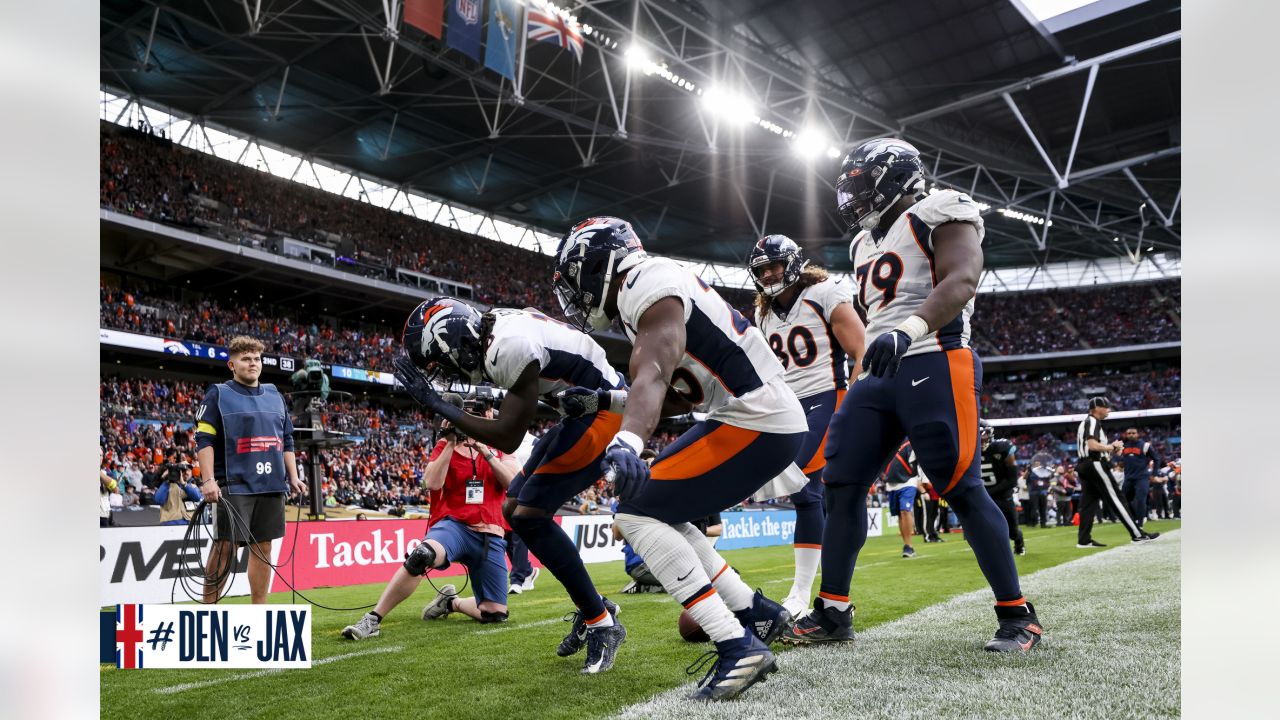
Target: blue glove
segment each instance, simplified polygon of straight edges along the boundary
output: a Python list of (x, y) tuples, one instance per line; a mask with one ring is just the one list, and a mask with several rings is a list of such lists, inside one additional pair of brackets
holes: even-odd
[(438, 415), (452, 422), (456, 422), (463, 413), (461, 409), (443, 399), (439, 393), (434, 389), (426, 375), (412, 361), (405, 350), (401, 348), (393, 358), (396, 379), (404, 386), (407, 392), (429, 412)]
[(616, 496), (625, 501), (638, 494), (649, 478), (649, 466), (638, 457), (644, 443), (633, 433), (626, 431), (620, 431), (608, 446), (601, 464), (601, 469), (606, 479), (614, 482)]
[(895, 329), (878, 336), (867, 348), (862, 363), (863, 369), (869, 371), (872, 376), (879, 377), (886, 376), (895, 377), (902, 358), (912, 344), (910, 337), (906, 332), (900, 329)]

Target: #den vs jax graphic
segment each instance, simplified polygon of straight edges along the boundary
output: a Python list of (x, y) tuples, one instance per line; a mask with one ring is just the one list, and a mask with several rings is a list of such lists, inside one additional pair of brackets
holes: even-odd
[(208, 607), (192, 607), (169, 605), (119, 604), (114, 613), (101, 613), (100, 661), (125, 669), (162, 668), (264, 668), (269, 669), (310, 668), (312, 663), (311, 646), (312, 617), (310, 605), (255, 605)]

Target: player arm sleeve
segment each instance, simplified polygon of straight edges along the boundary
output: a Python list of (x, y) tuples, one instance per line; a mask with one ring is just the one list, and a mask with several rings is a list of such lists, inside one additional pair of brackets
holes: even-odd
[(827, 286), (822, 294), (821, 303), (825, 319), (830, 323), (836, 308), (843, 303), (852, 303), (853, 299), (854, 283), (852, 279), (832, 279), (822, 285)]
[(632, 269), (628, 277), (629, 285), (625, 283), (618, 299), (619, 310), (623, 320), (636, 328), (647, 310), (659, 301), (667, 297), (673, 297), (680, 301), (683, 306), (683, 318), (687, 322), (692, 312), (692, 304), (681, 288), (680, 277), (676, 274), (679, 268), (669, 267), (663, 264), (656, 266), (642, 266)]
[(207, 390), (197, 413), (195, 439), (197, 450), (207, 447), (215, 447), (221, 427), (220, 413), (218, 407), (218, 385), (213, 385)]

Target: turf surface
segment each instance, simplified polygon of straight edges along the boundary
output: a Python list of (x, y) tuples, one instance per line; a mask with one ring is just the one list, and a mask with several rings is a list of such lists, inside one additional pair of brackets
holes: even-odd
[[(688, 681), (683, 670), (706, 649), (681, 641), (675, 627), (680, 608), (665, 595), (622, 595), (615, 592), (628, 581), (619, 562), (587, 566), (600, 588), (623, 607), (621, 619), (631, 632), (612, 671), (600, 676), (581, 676), (582, 655), (558, 659), (553, 651), (569, 626), (559, 620), (570, 607), (563, 590), (544, 572), (535, 591), (511, 598), (511, 620), (503, 626), (483, 626), (458, 615), (426, 624), (418, 615), (433, 594), (427, 583), (383, 622), (381, 636), (358, 643), (341, 638), (341, 628), (357, 621), (363, 610), (339, 612), (317, 609), (313, 621), (313, 669), (292, 671), (122, 671), (104, 665), (101, 687), (102, 715), (111, 718), (353, 718), (483, 718), (487, 720), (534, 717), (562, 718), (610, 715)], [(851, 596), (858, 607), (855, 630), (865, 631), (986, 585), (964, 540), (954, 533), (942, 544), (916, 544), (917, 558), (902, 560), (897, 536), (870, 538), (860, 557)], [(777, 599), (788, 590), (792, 568), (790, 546), (725, 552), (725, 558), (753, 585)], [(1017, 559), (1023, 575), (1100, 552), (1076, 549), (1074, 527), (1026, 530), (1028, 554)], [(381, 584), (306, 591), (311, 600), (333, 606), (358, 606), (376, 602)], [(1114, 547), (1129, 542), (1118, 524), (1095, 527), (1095, 538)], [(1048, 669), (1059, 674), (1063, 691), (1073, 687), (1078, 666)], [(775, 648), (786, 662), (810, 649)], [(1148, 523), (1149, 530), (1166, 531), (1178, 527), (1176, 521)], [(1117, 570), (1114, 580), (1126, 587), (1136, 579)], [(273, 594), (271, 602), (290, 603), (290, 593)]]

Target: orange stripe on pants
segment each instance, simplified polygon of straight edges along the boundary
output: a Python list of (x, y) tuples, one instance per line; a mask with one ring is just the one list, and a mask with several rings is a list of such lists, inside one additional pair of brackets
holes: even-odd
[(675, 453), (654, 463), (649, 476), (654, 480), (682, 480), (698, 477), (709, 472), (738, 454), (762, 433), (729, 425), (722, 425)]
[(602, 410), (584, 433), (570, 449), (541, 465), (535, 470), (534, 474), (556, 474), (574, 472), (582, 469), (597, 458), (604, 450), (610, 440), (619, 431), (622, 420), (622, 415)]
[(976, 382), (973, 355), (968, 348), (947, 351), (946, 356), (950, 371), (951, 386), (956, 414), (959, 448), (957, 464), (954, 469), (949, 484), (941, 491), (944, 495), (952, 490), (969, 467), (975, 457), (978, 432), (978, 410), (976, 400)]
[[(825, 446), (829, 430), (824, 430), (823, 438), (814, 454), (802, 469), (802, 473), (806, 475), (824, 469), (826, 464), (824, 454)], [(847, 391), (842, 389), (836, 391), (836, 401), (831, 415), (833, 415), (840, 405), (844, 398)]]

